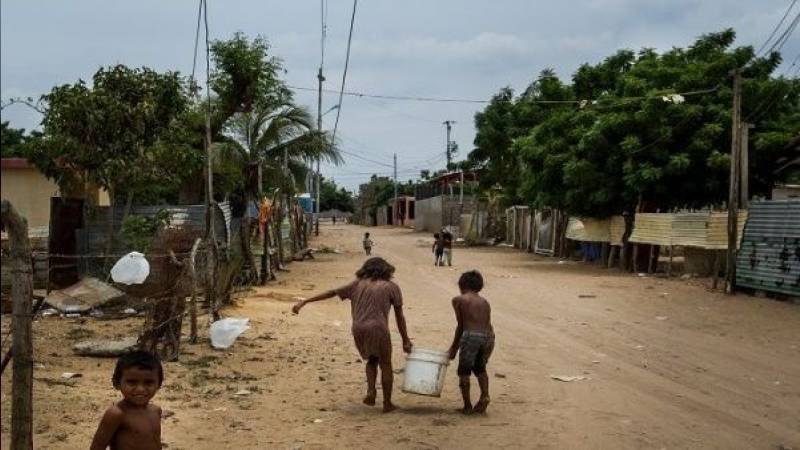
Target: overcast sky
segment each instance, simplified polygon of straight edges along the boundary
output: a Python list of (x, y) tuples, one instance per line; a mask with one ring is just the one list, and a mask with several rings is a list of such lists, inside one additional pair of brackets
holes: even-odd
[[(700, 34), (732, 27), (738, 32), (738, 44), (761, 46), (788, 7), (789, 0), (585, 0), (539, 1), (509, 0), (362, 0), (358, 3), (346, 90), (377, 94), (487, 99), (505, 85), (521, 91), (543, 68), (552, 67), (565, 79), (583, 62), (595, 63), (620, 48), (652, 47), (661, 50), (690, 44)], [(39, 96), (55, 85), (90, 78), (98, 67), (118, 63), (191, 73), (197, 2), (193, 0), (140, 0), (127, 2), (106, 0), (3, 0), (0, 4), (0, 98)], [(405, 102), (345, 96), (342, 107), (338, 137), (344, 150), (384, 164), (380, 165), (347, 155), (344, 167), (323, 167), (323, 174), (352, 189), (373, 173), (390, 175), (393, 152), (398, 154), (400, 180), (418, 177), (421, 168), (444, 168), (444, 120), (456, 120), (452, 134), (463, 156), (471, 149), (474, 136), (473, 117), (481, 104)], [(271, 1), (208, 0), (211, 38), (223, 40), (239, 30), (251, 36), (263, 35), (271, 42), (273, 54), (284, 60), (288, 84), (314, 88), (320, 59), (320, 0)], [(326, 56), (325, 65), (326, 89), (340, 88), (352, 0), (328, 0)], [(2, 119), (29, 129), (38, 126), (37, 114), (20, 105), (2, 111)], [(791, 61), (800, 51), (800, 31), (784, 47), (785, 60)], [(296, 100), (316, 111), (316, 92), (297, 91)], [(324, 110), (336, 104), (335, 94), (324, 94)], [(326, 127), (333, 127), (334, 111), (324, 117)]]

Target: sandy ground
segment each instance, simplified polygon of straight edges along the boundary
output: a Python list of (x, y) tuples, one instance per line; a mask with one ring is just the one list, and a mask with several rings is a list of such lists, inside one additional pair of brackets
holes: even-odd
[[(395, 377), (395, 400), (401, 410), (387, 415), (359, 403), (365, 388), (363, 368), (349, 334), (349, 306), (334, 300), (310, 305), (297, 317), (288, 312), (294, 298), (346, 283), (364, 259), (359, 247), (363, 227), (325, 226), (319, 242), (341, 249), (343, 254), (320, 254), (315, 261), (292, 264), (277, 283), (264, 287), (224, 312), (227, 317), (250, 317), (252, 326), (229, 351), (212, 351), (207, 342), (185, 346), (179, 362), (166, 363), (166, 382), (154, 401), (174, 414), (163, 422), (163, 440), (170, 449), (271, 448), (436, 448), (757, 449), (800, 448), (800, 305), (744, 296), (729, 297), (709, 291), (696, 281), (632, 276), (574, 262), (563, 263), (504, 248), (455, 248), (453, 268), (432, 267), (429, 236), (405, 230), (372, 228), (377, 253), (397, 266), (397, 281), (403, 290), (410, 333), (417, 346), (446, 349), (452, 337), (454, 324), (449, 299), (457, 293), (456, 280), (461, 270), (478, 268), (486, 279), (485, 295), (492, 302), (497, 344), (489, 369), (493, 401), (486, 416), (463, 417), (455, 411), (461, 404), (454, 367), (450, 367), (446, 389), (439, 399), (399, 393), (402, 375)], [(139, 328), (141, 320), (107, 321), (48, 318), (35, 322), (35, 448), (86, 449), (104, 408), (118, 397), (109, 382), (114, 360), (74, 357), (68, 347), (79, 338), (127, 335)], [(10, 369), (2, 381), (2, 442), (7, 449), (10, 424)], [(73, 387), (40, 380), (57, 380), (63, 371), (83, 373)], [(395, 333), (394, 367), (403, 367), (403, 356)], [(586, 379), (569, 382), (553, 381), (552, 375), (582, 376)], [(242, 388), (253, 392), (249, 395), (233, 395)]]

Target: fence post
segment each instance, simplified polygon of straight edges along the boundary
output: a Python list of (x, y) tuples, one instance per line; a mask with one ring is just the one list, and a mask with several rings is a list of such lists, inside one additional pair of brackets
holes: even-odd
[(11, 448), (15, 450), (32, 449), (32, 383), (33, 379), (32, 342), (32, 310), (31, 306), (32, 288), (31, 250), (28, 235), (27, 220), (18, 214), (10, 202), (3, 200), (1, 209), (2, 223), (9, 236), (9, 257), (12, 269), (13, 331), (12, 351), (13, 355), (12, 396), (12, 411)]

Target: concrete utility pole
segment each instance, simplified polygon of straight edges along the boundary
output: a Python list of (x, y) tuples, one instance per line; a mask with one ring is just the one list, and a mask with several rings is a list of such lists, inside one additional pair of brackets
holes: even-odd
[(735, 294), (736, 259), (738, 240), (738, 216), (739, 190), (741, 178), (741, 153), (742, 149), (741, 140), (742, 135), (741, 116), (741, 73), (739, 69), (735, 69), (732, 74), (733, 78), (732, 132), (731, 157), (731, 171), (729, 188), (728, 211), (728, 234), (727, 267), (726, 276), (727, 280), (726, 293)]
[(452, 158), (451, 151), (452, 151), (451, 136), (452, 125), (457, 122), (451, 120), (447, 120), (442, 123), (446, 126), (446, 147), (447, 165), (447, 169), (449, 170), (452, 162)]
[[(319, 236), (319, 224), (320, 202), (320, 188), (321, 184), (320, 173), (320, 159), (317, 157), (316, 168), (315, 209), (314, 207), (315, 236)], [(317, 120), (317, 130), (321, 135), (322, 131), (322, 84), (325, 79), (322, 73), (322, 66), (320, 65), (317, 76), (318, 82), (318, 97)]]
[(740, 201), (740, 207), (746, 210), (749, 206), (749, 130), (755, 127), (754, 125), (749, 123), (741, 123), (741, 174)]
[(394, 190), (394, 199), (392, 208), (393, 220), (393, 225), (397, 223), (397, 218), (399, 217), (397, 209), (398, 190), (397, 169), (397, 154), (395, 153), (393, 154)]

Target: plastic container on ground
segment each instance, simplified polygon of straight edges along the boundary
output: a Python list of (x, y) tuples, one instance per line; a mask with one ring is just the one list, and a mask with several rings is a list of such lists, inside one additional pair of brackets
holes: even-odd
[(212, 347), (218, 349), (225, 349), (232, 346), (237, 337), (249, 328), (249, 319), (245, 318), (225, 318), (212, 323), (210, 327), (210, 337)]
[(403, 392), (436, 397), (440, 396), (444, 385), (446, 370), (449, 363), (448, 353), (432, 349), (414, 348), (411, 354), (406, 357), (406, 364), (404, 372)]
[(111, 277), (114, 282), (126, 285), (141, 284), (146, 280), (149, 274), (150, 268), (149, 264), (144, 255), (138, 252), (131, 252), (119, 259), (111, 269)]

